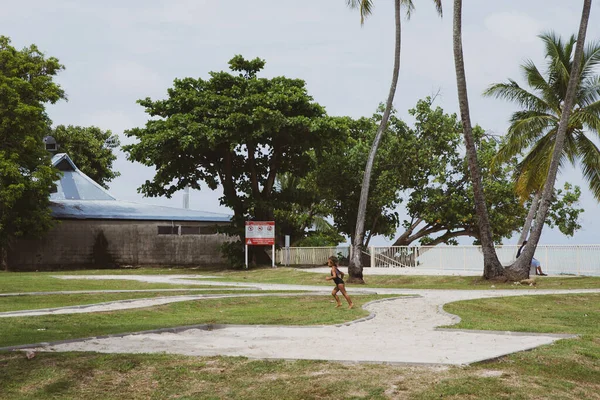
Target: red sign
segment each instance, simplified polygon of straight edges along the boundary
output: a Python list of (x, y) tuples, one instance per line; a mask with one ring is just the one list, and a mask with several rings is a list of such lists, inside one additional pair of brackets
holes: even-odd
[(275, 221), (245, 221), (245, 243), (248, 245), (274, 245), (275, 241)]

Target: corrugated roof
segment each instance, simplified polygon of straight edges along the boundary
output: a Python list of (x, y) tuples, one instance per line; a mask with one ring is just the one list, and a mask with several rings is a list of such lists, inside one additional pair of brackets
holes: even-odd
[(124, 220), (185, 221), (216, 222), (230, 222), (232, 215), (179, 208), (152, 205), (116, 200), (110, 193), (79, 170), (67, 154), (61, 153), (52, 157), (52, 164), (63, 172), (60, 180), (56, 182), (56, 191), (50, 195), (52, 216), (59, 219), (101, 219)]
[(217, 222), (230, 222), (231, 216), (227, 214), (215, 213), (186, 209), (151, 205), (115, 200), (60, 200), (56, 201), (52, 201), (50, 206), (53, 217), (61, 219), (100, 219), (123, 220), (188, 221)]

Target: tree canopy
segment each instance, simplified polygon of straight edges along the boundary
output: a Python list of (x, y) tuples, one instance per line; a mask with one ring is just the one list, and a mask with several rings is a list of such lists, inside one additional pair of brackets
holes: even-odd
[(269, 220), (274, 217), (274, 209), (278, 209), (275, 186), (277, 176), (286, 172), (298, 177), (305, 176), (323, 151), (345, 129), (344, 120), (328, 117), (324, 109), (308, 95), (304, 80), (283, 77), (263, 78), (256, 75), (265, 67), (265, 61), (260, 59), (247, 60), (239, 55), (229, 61), (231, 72), (210, 72), (210, 79), (194, 78), (176, 79), (165, 100), (155, 100), (148, 98), (138, 101), (152, 118), (142, 127), (125, 131), (128, 136), (138, 139), (137, 143), (124, 146), (128, 159), (156, 168), (155, 176), (140, 187), (141, 192), (149, 196), (170, 196), (187, 185), (198, 190), (202, 181), (211, 189), (216, 189), (220, 183), (224, 189), (220, 202), (234, 211), (233, 223), (236, 234), (242, 234), (244, 221), (248, 219)]
[(59, 151), (67, 153), (80, 170), (102, 186), (108, 189), (108, 183), (121, 174), (117, 171), (113, 171), (113, 163), (117, 157), (112, 151), (120, 145), (118, 135), (113, 135), (110, 130), (105, 131), (97, 127), (92, 127), (70, 126), (58, 125), (52, 130), (51, 134), (55, 139), (59, 145)]
[[(527, 197), (530, 193), (540, 191), (546, 179), (565, 100), (573, 63), (572, 61), (576, 40), (574, 35), (565, 41), (553, 33), (540, 35), (546, 50), (547, 68), (544, 75), (531, 60), (521, 66), (524, 78), (531, 88), (529, 91), (510, 78), (507, 83), (497, 83), (489, 87), (484, 94), (512, 101), (518, 104), (522, 109), (513, 113), (505, 140), (497, 155), (499, 161), (525, 153), (518, 166), (518, 182), (517, 189), (522, 196)], [(567, 162), (581, 165), (584, 177), (588, 182), (590, 189), (597, 200), (600, 200), (600, 151), (593, 140), (600, 138), (600, 78), (598, 67), (600, 63), (600, 42), (591, 42), (585, 49), (581, 63), (581, 70), (574, 100), (574, 107), (567, 122), (565, 144), (559, 160), (560, 166)]]
[(55, 57), (46, 57), (34, 44), (19, 51), (11, 45), (8, 37), (0, 36), (0, 264), (7, 268), (7, 250), (14, 239), (25, 234), (34, 235), (44, 232), (52, 223), (49, 206), (49, 195), (54, 181), (58, 179), (58, 172), (51, 167), (50, 155), (43, 146), (43, 137), (49, 133), (51, 122), (45, 111), (45, 105), (66, 98), (63, 89), (52, 80), (64, 68)]

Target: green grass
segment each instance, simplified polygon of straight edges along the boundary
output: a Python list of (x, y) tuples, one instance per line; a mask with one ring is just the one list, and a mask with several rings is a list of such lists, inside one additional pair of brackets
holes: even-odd
[(447, 305), (446, 310), (461, 315), (462, 321), (458, 327), (464, 328), (504, 330), (524, 328), (529, 331), (581, 334), (579, 339), (562, 340), (546, 346), (466, 367), (435, 368), (363, 364), (348, 364), (313, 361), (260, 361), (237, 357), (194, 357), (154, 354), (150, 355), (79, 353), (38, 353), (34, 359), (27, 360), (22, 353), (0, 353), (0, 399), (163, 399), (167, 398), (190, 399), (392, 399), (418, 399), (422, 400), (445, 399), (598, 399), (600, 391), (600, 324), (598, 318), (600, 294), (521, 297), (465, 301)]
[[(428, 276), (388, 275), (370, 276), (366, 275), (365, 279), (368, 287), (397, 288), (424, 289), (446, 289), (465, 290), (500, 289), (530, 289), (529, 285), (515, 285), (511, 283), (492, 283), (479, 277), (467, 276)], [(233, 282), (272, 283), (310, 285), (331, 285), (330, 281), (325, 281), (326, 273), (317, 273), (301, 271), (295, 269), (279, 267), (275, 269), (269, 268), (253, 269), (246, 271), (234, 270), (209, 272), (211, 276), (218, 276), (214, 281)], [(600, 288), (600, 277), (536, 277), (536, 287), (540, 289), (565, 289)], [(362, 287), (362, 285), (347, 284), (348, 287)]]
[[(64, 287), (73, 287), (73, 284), (50, 277), (54, 275), (196, 275), (217, 276), (210, 281), (253, 283), (266, 283), (331, 286), (330, 282), (325, 280), (327, 274), (302, 271), (293, 268), (279, 267), (277, 268), (257, 268), (246, 270), (217, 268), (200, 270), (187, 268), (154, 268), (98, 270), (65, 271), (53, 273), (0, 273), (0, 293), (19, 291), (19, 287), (32, 287), (31, 291), (44, 291), (35, 287), (47, 288), (48, 291), (59, 290)], [(368, 287), (423, 289), (482, 290), (491, 289), (530, 289), (528, 285), (515, 285), (508, 283), (489, 282), (480, 277), (466, 276), (411, 276), (407, 275), (385, 276), (367, 276), (365, 279)], [(600, 288), (600, 277), (577, 277), (564, 276), (560, 277), (535, 277), (537, 289), (567, 289)], [(125, 280), (116, 281), (121, 288), (187, 288), (194, 287), (189, 285), (149, 284)], [(88, 281), (80, 280), (76, 284), (89, 289), (104, 289), (114, 286), (108, 281)], [(362, 285), (347, 284), (348, 287), (362, 287)]]
[[(198, 288), (202, 285), (185, 285), (162, 283), (147, 283), (128, 280), (89, 280), (83, 279), (79, 280), (65, 279), (59, 279), (52, 276), (55, 275), (61, 275), (56, 273), (14, 273), (0, 272), (0, 293), (34, 292), (84, 290), (123, 290), (158, 289), (181, 289)], [(103, 270), (104, 274), (113, 274), (111, 271)], [(90, 271), (81, 271), (83, 275)]]
[(456, 302), (445, 305), (444, 309), (448, 312), (459, 315), (464, 319), (458, 324), (451, 327), (453, 328), (494, 330), (505, 330), (527, 332), (533, 329), (537, 332), (549, 333), (600, 334), (600, 293), (594, 294), (581, 294), (533, 296), (519, 296), (512, 298), (494, 298)]
[[(570, 399), (598, 399), (600, 390), (600, 294), (557, 295), (487, 299), (472, 301), (463, 301), (446, 305), (444, 310), (461, 316), (462, 321), (453, 328), (494, 330), (529, 331), (548, 333), (568, 333), (582, 335), (576, 339), (561, 340), (551, 345), (539, 347), (531, 351), (517, 353), (492, 362), (484, 362), (468, 368), (469, 376), (448, 377), (415, 397), (421, 399), (461, 398), (512, 399), (516, 398), (531, 399), (543, 398)], [(485, 373), (492, 370), (500, 374), (496, 377), (486, 377)]]
[(306, 296), (282, 297), (206, 299), (202, 300), (180, 302), (138, 309), (80, 314), (32, 316), (3, 318), (0, 325), (0, 347), (120, 333), (135, 332), (154, 329), (209, 323), (234, 324), (259, 324), (304, 325), (333, 324), (350, 321), (368, 315), (360, 306), (369, 301), (389, 297), (376, 295), (362, 296), (352, 296), (356, 307), (351, 310), (345, 308), (335, 309), (328, 296), (304, 295)]
[(256, 290), (220, 290), (216, 291), (196, 290), (180, 290), (182, 291), (142, 292), (104, 293), (68, 294), (34, 295), (12, 296), (0, 297), (0, 312), (43, 309), (79, 305), (85, 305), (124, 300), (185, 295), (196, 295), (205, 294), (214, 295), (221, 294), (282, 293), (273, 291), (268, 292)]

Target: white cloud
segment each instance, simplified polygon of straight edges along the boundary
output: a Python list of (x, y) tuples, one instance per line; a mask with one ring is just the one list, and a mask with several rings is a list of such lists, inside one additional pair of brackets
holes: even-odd
[(128, 60), (113, 62), (102, 76), (108, 85), (113, 86), (116, 91), (131, 91), (147, 93), (159, 89), (163, 89), (166, 87), (165, 83), (161, 78), (159, 74), (150, 68), (136, 62)]
[(486, 17), (484, 23), (486, 28), (496, 36), (500, 38), (514, 42), (518, 42), (529, 43), (537, 41), (537, 36), (542, 30), (544, 24), (526, 15), (512, 12), (499, 12)]

